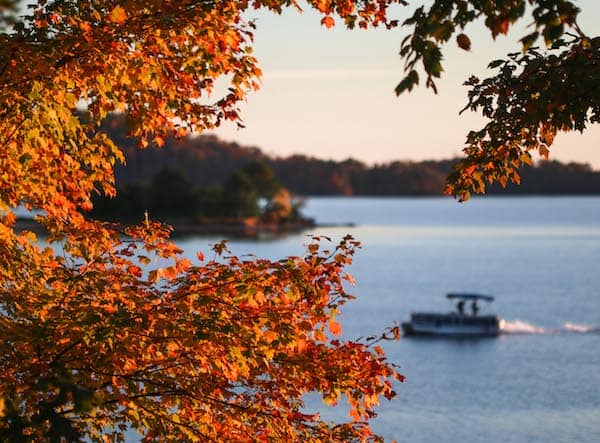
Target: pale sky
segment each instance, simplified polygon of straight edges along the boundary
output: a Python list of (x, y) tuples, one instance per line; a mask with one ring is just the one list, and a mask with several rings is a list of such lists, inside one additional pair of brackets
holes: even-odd
[[(483, 127), (483, 119), (474, 113), (466, 112), (459, 116), (458, 112), (466, 103), (466, 88), (461, 85), (472, 73), (484, 78), (488, 62), (520, 48), (517, 42), (526, 32), (527, 19), (507, 37), (499, 36), (495, 43), (481, 25), (475, 24), (466, 29), (473, 43), (470, 53), (458, 49), (453, 39), (446, 48), (443, 78), (438, 83), (439, 92), (437, 96), (422, 86), (410, 93), (396, 98), (394, 88), (402, 77), (402, 61), (397, 54), (405, 30), (346, 30), (340, 25), (328, 30), (320, 25), (320, 17), (308, 9), (301, 15), (291, 9), (280, 16), (254, 12), (248, 16), (258, 18), (254, 49), (263, 70), (262, 89), (249, 96), (242, 113), (247, 128), (239, 130), (230, 125), (218, 129), (215, 133), (222, 139), (260, 148), (268, 154), (283, 156), (298, 153), (320, 158), (341, 160), (351, 157), (370, 164), (400, 159), (405, 160), (444, 159), (460, 154), (468, 130)], [(588, 162), (596, 169), (600, 168), (600, 125), (594, 125), (583, 134), (559, 135), (551, 150), (551, 158), (563, 161)], [(582, 0), (577, 2), (583, 11), (580, 24), (587, 34), (597, 35), (600, 25), (600, 0)], [(407, 17), (400, 7), (395, 15), (402, 19)]]

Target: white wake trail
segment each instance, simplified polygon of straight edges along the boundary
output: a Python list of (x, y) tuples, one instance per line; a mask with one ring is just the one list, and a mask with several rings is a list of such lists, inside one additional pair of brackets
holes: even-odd
[(518, 319), (511, 321), (505, 320), (501, 320), (500, 328), (502, 334), (545, 334), (548, 332), (545, 328), (537, 326), (527, 322)]
[(582, 324), (578, 324), (567, 322), (560, 328), (560, 332), (569, 333), (579, 333), (583, 334), (592, 333), (600, 333), (600, 327), (593, 327), (588, 325)]
[(566, 322), (562, 327), (551, 329), (535, 325), (519, 319), (514, 320), (501, 320), (500, 329), (502, 334), (513, 335), (546, 335), (569, 334), (600, 334), (600, 327), (583, 324), (579, 324), (571, 322)]

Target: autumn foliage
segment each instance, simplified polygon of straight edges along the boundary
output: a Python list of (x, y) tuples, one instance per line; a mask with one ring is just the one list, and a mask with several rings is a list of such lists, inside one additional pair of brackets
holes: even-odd
[[(393, 398), (392, 379), (403, 380), (375, 343), (379, 339), (398, 338), (395, 327), (368, 342), (342, 341), (337, 316), (340, 305), (350, 298), (341, 284), (356, 244), (349, 238), (325, 251), (312, 242), (305, 257), (290, 257), (277, 262), (231, 258), (222, 245), (217, 245), (215, 259), (189, 261), (169, 239), (169, 229), (140, 214), (140, 224), (126, 229), (87, 217), (93, 194), (115, 195), (113, 166), (124, 159), (121, 151), (99, 126), (111, 111), (128, 115), (131, 136), (138, 138), (140, 148), (163, 145), (166, 137), (205, 131), (227, 120), (242, 124), (237, 105), (259, 86), (260, 70), (252, 52), (253, 24), (245, 12), (263, 8), (278, 14), (285, 7), (301, 8), (294, 0), (39, 0), (21, 18), (13, 0), (0, 0), (0, 326), (0, 440), (9, 442), (72, 441), (122, 441), (125, 428), (134, 428), (145, 441), (368, 441), (378, 439), (367, 426), (381, 397)], [(457, 31), (457, 44), (465, 50), (471, 46), (463, 27), (481, 17), (495, 36), (524, 14), (525, 1), (487, 2), (434, 0), (430, 9), (418, 8), (403, 25), (415, 28), (401, 46), (408, 76), (397, 87), (398, 94), (418, 84), (420, 62), (429, 87), (441, 73), (441, 46)], [(341, 24), (349, 28), (400, 25), (388, 17), (389, 7), (404, 0), (311, 0), (301, 4), (320, 11), (324, 27)], [(557, 41), (566, 26), (575, 25), (576, 7), (564, 0), (529, 1), (534, 7), (535, 28), (549, 42)], [(348, 422), (330, 423), (302, 407), (305, 394), (316, 391), (330, 405), (343, 399), (351, 406)], [(33, 210), (49, 235), (43, 241), (15, 227), (15, 208), (20, 206)], [(86, 106), (88, 118), (78, 118), (77, 106)], [(227, 81), (226, 89), (217, 88), (219, 78)], [(480, 104), (475, 92), (472, 107)]]
[[(194, 262), (177, 256), (180, 251), (166, 241), (161, 227), (152, 225), (131, 229), (101, 256), (94, 254), (94, 259), (59, 260), (48, 248), (42, 252), (19, 237), (8, 254), (21, 257), (20, 267), (10, 274), (3, 266), (3, 305), (6, 310), (2, 325), (2, 441), (54, 441), (61, 435), (74, 442), (84, 435), (95, 441), (119, 441), (126, 426), (137, 430), (149, 441), (348, 441), (370, 439), (371, 434), (366, 423), (381, 395), (391, 399), (395, 394), (389, 379), (402, 379), (387, 362), (375, 342), (354, 342), (337, 339), (342, 329), (336, 319), (338, 308), (350, 297), (343, 288), (344, 268), (357, 244), (348, 238), (330, 252), (320, 251), (318, 243), (311, 243), (307, 257), (290, 257), (277, 262), (265, 260), (244, 261), (227, 255), (224, 245), (215, 246), (215, 259), (206, 262), (201, 255)], [(349, 423), (326, 424), (318, 415), (302, 409), (304, 394), (319, 391), (327, 404), (334, 404), (344, 398), (351, 406)], [(171, 261), (157, 269), (147, 255), (149, 250)], [(394, 328), (380, 338), (391, 338), (398, 333)], [(140, 267), (145, 264), (155, 269), (146, 274)]]
[[(312, 241), (305, 257), (290, 257), (277, 261), (240, 259), (230, 255), (221, 243), (210, 258), (187, 259), (169, 239), (170, 230), (139, 213), (139, 225), (125, 228), (89, 218), (93, 194), (115, 195), (113, 166), (124, 159), (121, 151), (99, 126), (109, 112), (125, 112), (141, 147), (162, 145), (166, 137), (204, 131), (225, 120), (240, 121), (236, 105), (257, 86), (260, 72), (250, 47), (253, 26), (241, 14), (250, 7), (277, 10), (291, 2), (263, 1), (81, 1), (40, 1), (19, 21), (4, 1), (0, 10), (0, 393), (0, 442), (123, 441), (126, 429), (136, 430), (144, 441), (369, 441), (377, 438), (367, 425), (381, 397), (394, 398), (392, 379), (402, 380), (375, 341), (399, 336), (396, 328), (366, 342), (342, 340), (337, 310), (349, 297), (342, 283), (357, 243), (348, 238), (324, 251)], [(327, 16), (335, 11), (363, 26), (385, 22), (385, 2), (311, 2)], [(351, 408), (347, 422), (330, 423), (302, 405), (306, 394), (319, 393), (327, 404), (342, 402)], [(38, 211), (37, 219), (49, 235), (42, 240), (16, 228), (14, 210), (19, 206)], [(216, 79), (227, 77), (230, 87), (221, 94), (213, 91)], [(83, 120), (76, 111), (84, 103), (88, 116)]]

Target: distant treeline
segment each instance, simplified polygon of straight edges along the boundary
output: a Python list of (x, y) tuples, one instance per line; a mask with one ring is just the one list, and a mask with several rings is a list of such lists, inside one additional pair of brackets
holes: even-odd
[[(136, 183), (147, 183), (163, 169), (178, 170), (195, 186), (206, 187), (222, 187), (230, 177), (249, 163), (259, 161), (271, 166), (278, 181), (292, 193), (300, 195), (419, 196), (441, 195), (446, 178), (457, 159), (438, 161), (398, 161), (370, 166), (352, 159), (339, 162), (298, 155), (282, 158), (268, 156), (257, 147), (245, 147), (235, 143), (225, 142), (212, 135), (167, 140), (165, 148), (138, 150), (134, 141), (126, 138), (127, 128), (124, 117), (114, 116), (106, 123), (105, 128), (125, 153), (128, 165), (117, 167), (116, 172), (119, 186)], [(507, 189), (496, 186), (489, 187), (488, 194), (600, 194), (600, 171), (595, 171), (587, 164), (571, 163), (565, 164), (554, 161), (543, 161), (533, 167), (523, 169), (521, 186), (509, 185)], [(377, 149), (373, 146), (368, 149)]]

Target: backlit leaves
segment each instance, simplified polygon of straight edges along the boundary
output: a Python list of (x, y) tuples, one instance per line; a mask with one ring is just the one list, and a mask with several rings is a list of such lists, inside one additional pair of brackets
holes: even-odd
[[(466, 200), (472, 194), (485, 192), (486, 184), (497, 182), (504, 186), (511, 182), (520, 183), (519, 168), (524, 164), (521, 160), (523, 154), (535, 149), (546, 159), (556, 132), (574, 130), (582, 131), (588, 123), (597, 122), (598, 85), (597, 58), (598, 46), (591, 43), (598, 40), (584, 34), (577, 24), (579, 11), (574, 2), (566, 0), (515, 0), (499, 2), (454, 1), (436, 0), (416, 9), (402, 24), (413, 29), (401, 42), (400, 56), (405, 60), (405, 75), (395, 89), (397, 96), (410, 90), (424, 77), (426, 86), (437, 92), (436, 80), (443, 72), (441, 47), (456, 33), (456, 44), (463, 50), (471, 50), (471, 40), (467, 34), (467, 25), (482, 19), (494, 39), (500, 34), (507, 34), (512, 25), (530, 12), (533, 30), (521, 38), (523, 58), (518, 58), (519, 54), (511, 54), (507, 60), (498, 60), (491, 63), (490, 68), (502, 68), (497, 77), (481, 82), (473, 78), (466, 84), (471, 87), (468, 109), (478, 109), (491, 121), (482, 131), (471, 131), (467, 137), (466, 158), (457, 165), (454, 173), (450, 175), (445, 192)], [(552, 52), (547, 57), (532, 48), (540, 37)], [(565, 43), (564, 38), (566, 32), (576, 32), (576, 40)], [(518, 68), (523, 68), (523, 74), (508, 80)], [(560, 54), (556, 54), (558, 49), (571, 47)]]
[[(147, 441), (361, 441), (377, 439), (367, 426), (379, 397), (394, 397), (390, 379), (401, 379), (392, 365), (366, 343), (343, 340), (337, 310), (350, 298), (341, 282), (352, 279), (343, 271), (358, 244), (349, 237), (327, 252), (312, 242), (306, 257), (291, 257), (275, 262), (231, 256), (225, 243), (214, 245), (214, 259), (207, 261), (200, 252), (193, 262), (169, 239), (171, 229), (152, 220), (152, 214), (139, 214), (139, 225), (120, 226), (88, 218), (93, 193), (115, 194), (113, 166), (125, 160), (117, 145), (99, 127), (109, 112), (126, 112), (130, 128), (142, 147), (161, 146), (167, 137), (213, 128), (226, 119), (242, 124), (237, 105), (259, 85), (260, 71), (251, 49), (254, 25), (244, 19), (247, 8), (268, 8), (278, 13), (289, 1), (109, 1), (80, 1), (41, 1), (30, 9), (22, 24), (5, 31), (5, 15), (0, 18), (0, 348), (0, 403), (0, 441), (123, 441), (125, 428), (136, 430)], [(343, 0), (310, 4), (323, 12), (326, 27), (338, 17), (347, 26), (392, 26), (385, 13), (390, 2)], [(330, 424), (302, 406), (304, 395), (311, 392), (350, 404), (351, 415), (346, 422)], [(34, 234), (16, 229), (14, 209), (20, 205), (39, 212), (38, 219), (47, 234), (41, 245)], [(224, 78), (229, 86), (223, 90), (214, 85)]]
[[(396, 326), (373, 340), (349, 341), (343, 337), (337, 310), (352, 297), (341, 283), (353, 279), (344, 272), (358, 243), (347, 237), (331, 251), (312, 241), (305, 257), (291, 257), (275, 262), (260, 259), (246, 260), (230, 255), (224, 242), (213, 246), (214, 260), (193, 262), (169, 239), (171, 229), (140, 213), (138, 225), (123, 227), (88, 218), (93, 193), (115, 194), (113, 166), (125, 160), (117, 145), (99, 127), (110, 112), (124, 112), (141, 148), (163, 145), (166, 138), (211, 129), (228, 120), (243, 126), (238, 105), (259, 86), (261, 71), (251, 49), (255, 24), (247, 21), (247, 10), (264, 8), (279, 14), (284, 7), (312, 7), (319, 11), (326, 28), (338, 23), (350, 28), (395, 27), (400, 22), (388, 16), (391, 4), (409, 5), (404, 0), (311, 0), (304, 3), (282, 0), (200, 2), (188, 0), (119, 0), (38, 1), (18, 23), (11, 0), (3, 3), (0, 12), (0, 291), (1, 403), (0, 440), (38, 441), (123, 441), (125, 428), (136, 429), (148, 441), (376, 441), (368, 423), (381, 397), (394, 398), (392, 380), (403, 380), (374, 343), (400, 337)], [(482, 192), (488, 182), (519, 182), (518, 166), (531, 163), (531, 149), (546, 155), (557, 132), (582, 129), (598, 120), (598, 41), (582, 35), (566, 44), (561, 39), (567, 27), (576, 27), (577, 8), (567, 0), (530, 0), (535, 29), (521, 41), (530, 50), (494, 64), (499, 74), (488, 80), (470, 79), (469, 109), (481, 111), (492, 122), (467, 136), (466, 160), (459, 166), (447, 191), (467, 198), (471, 192)], [(525, 13), (525, 0), (490, 2), (436, 0), (416, 9), (402, 24), (412, 30), (400, 45), (406, 74), (395, 90), (399, 95), (423, 82), (434, 90), (443, 70), (441, 47), (454, 36), (460, 48), (470, 48), (466, 25), (481, 18), (493, 36), (503, 34)], [(331, 424), (303, 408), (303, 397), (309, 392), (319, 393), (328, 404), (348, 403), (349, 421)], [(14, 207), (34, 210), (47, 235), (44, 248), (32, 234), (16, 229)], [(544, 55), (532, 49), (538, 35), (563, 53)], [(77, 107), (86, 106), (85, 116)]]
[(324, 17), (323, 17), (321, 21), (321, 24), (327, 28), (331, 28), (335, 25), (335, 21), (332, 17), (328, 16)]

